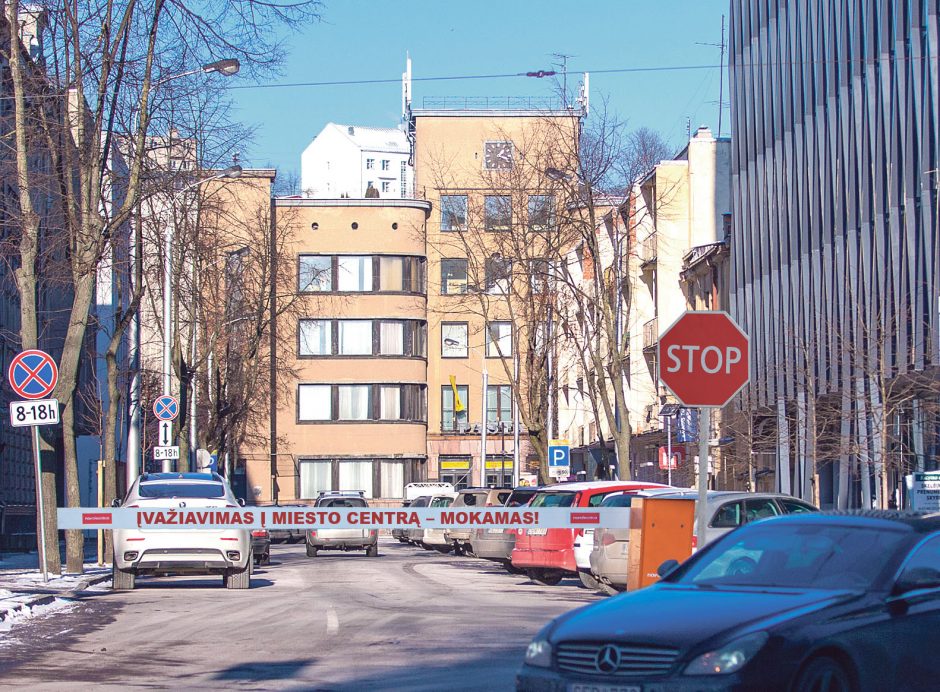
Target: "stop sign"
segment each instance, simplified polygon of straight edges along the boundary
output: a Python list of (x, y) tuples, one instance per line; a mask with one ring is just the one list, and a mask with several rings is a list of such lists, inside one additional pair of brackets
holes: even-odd
[(749, 381), (749, 341), (747, 336), (726, 312), (710, 311), (691, 311), (685, 313), (663, 333), (658, 344), (658, 360), (661, 380), (686, 407), (722, 407)]

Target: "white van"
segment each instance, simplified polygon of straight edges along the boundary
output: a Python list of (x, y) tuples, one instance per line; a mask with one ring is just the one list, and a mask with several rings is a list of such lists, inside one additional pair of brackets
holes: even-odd
[(454, 487), (451, 483), (435, 482), (416, 482), (405, 485), (405, 500), (411, 501), (421, 496), (432, 496), (444, 494), (453, 494), (456, 492)]

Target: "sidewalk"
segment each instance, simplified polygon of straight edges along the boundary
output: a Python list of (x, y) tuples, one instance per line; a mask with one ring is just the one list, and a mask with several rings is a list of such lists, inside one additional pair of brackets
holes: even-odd
[(110, 579), (112, 570), (108, 566), (100, 567), (94, 562), (86, 562), (83, 574), (50, 575), (49, 581), (45, 583), (38, 567), (38, 554), (34, 553), (5, 554), (0, 561), (0, 633), (4, 630), (3, 626), (47, 611), (71, 607), (76, 594)]

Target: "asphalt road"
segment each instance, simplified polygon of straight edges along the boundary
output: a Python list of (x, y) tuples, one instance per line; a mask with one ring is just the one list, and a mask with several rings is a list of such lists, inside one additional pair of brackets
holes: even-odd
[(368, 558), (362, 553), (325, 552), (315, 559), (305, 558), (303, 546), (272, 545), (272, 565), (256, 569), (251, 591), (234, 591), (221, 588), (221, 578), (185, 578), (139, 579), (135, 592), (85, 592), (78, 606), (64, 613), (24, 623), (0, 639), (0, 685), (44, 689), (72, 689), (96, 686), (185, 689), (420, 690), (512, 690), (514, 675), (529, 640), (550, 617), (601, 598), (568, 579), (553, 587), (541, 587), (488, 561), (445, 555), (383, 540), (378, 558)]

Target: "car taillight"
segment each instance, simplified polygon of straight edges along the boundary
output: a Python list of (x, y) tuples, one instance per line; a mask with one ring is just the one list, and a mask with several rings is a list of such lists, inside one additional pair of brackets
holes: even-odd
[(574, 538), (578, 538), (582, 537), (585, 533), (585, 529), (581, 528), (579, 528), (574, 530)]
[(252, 530), (250, 534), (254, 537), (268, 537), (268, 531), (263, 529), (259, 530)]
[(694, 535), (692, 537), (692, 547), (695, 548), (697, 547), (697, 537), (698, 536)]

